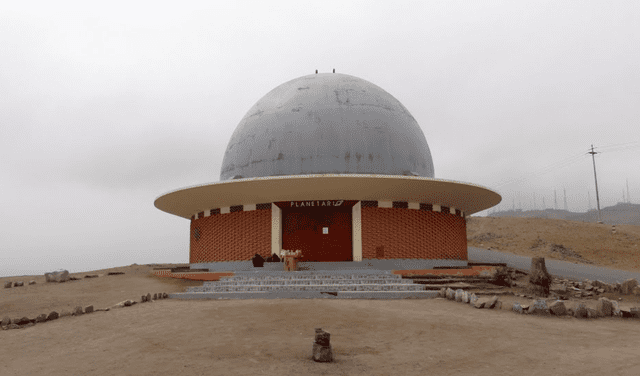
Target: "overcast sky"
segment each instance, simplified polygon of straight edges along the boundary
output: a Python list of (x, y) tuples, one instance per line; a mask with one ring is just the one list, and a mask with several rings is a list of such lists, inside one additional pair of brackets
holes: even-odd
[(204, 2), (174, 1), (46, 2), (2, 2), (0, 13), (0, 276), (43, 273), (60, 267), (75, 272), (139, 263), (188, 262), (189, 221), (160, 211), (152, 205), (156, 197), (181, 187), (218, 181), (224, 150), (238, 122), (255, 102), (280, 83), (318, 71), (351, 74), (378, 85), (402, 102), (420, 124), (432, 152), (436, 177), (484, 185), (503, 194), (502, 209), (512, 208), (513, 200), (525, 210), (533, 208), (533, 193), (541, 209), (543, 194), (547, 208), (553, 206), (553, 189), (557, 189), (560, 209), (565, 187), (571, 211), (586, 211), (588, 191), (595, 208), (593, 165), (587, 148), (595, 145), (601, 207), (621, 202), (628, 178), (631, 202), (640, 203), (640, 1), (440, 1)]

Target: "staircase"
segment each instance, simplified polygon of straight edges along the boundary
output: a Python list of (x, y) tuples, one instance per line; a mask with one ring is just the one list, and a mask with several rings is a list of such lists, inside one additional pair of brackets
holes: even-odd
[(271, 299), (286, 298), (293, 299), (316, 298), (339, 299), (376, 299), (433, 298), (437, 297), (437, 291), (426, 291), (423, 285), (415, 284), (409, 279), (405, 279), (387, 270), (334, 270), (330, 271), (239, 271), (230, 277), (221, 277), (220, 281), (206, 282), (201, 286), (187, 288), (187, 292), (170, 294), (169, 298), (186, 299)]

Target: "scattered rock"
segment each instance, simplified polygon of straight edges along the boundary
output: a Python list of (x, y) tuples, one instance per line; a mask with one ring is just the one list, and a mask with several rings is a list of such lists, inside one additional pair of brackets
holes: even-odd
[(550, 314), (550, 311), (547, 305), (545, 300), (541, 299), (534, 301), (533, 305), (528, 309), (528, 313), (533, 314), (540, 314), (545, 315)]
[(28, 323), (22, 326), (23, 328), (30, 327), (35, 325), (35, 323), (31, 322)]
[(141, 303), (146, 302), (147, 297), (146, 295), (142, 295), (141, 298)]
[[(440, 289), (438, 293), (438, 297), (445, 298), (446, 296), (446, 287), (445, 289), (444, 287)], [(6, 285), (5, 286), (6, 288)]]
[(92, 313), (94, 310), (94, 309), (93, 305), (88, 305), (90, 306), (85, 307), (84, 312), (88, 314), (88, 313)]
[(627, 295), (631, 294), (631, 293), (633, 289), (634, 288), (638, 286), (638, 281), (635, 279), (628, 279), (621, 284), (621, 291), (620, 289), (621, 294)]
[(73, 315), (71, 313), (71, 312), (64, 310), (62, 310), (59, 316), (60, 317), (65, 317)]
[(36, 281), (34, 280), (32, 280), (28, 282), (29, 285), (33, 285), (36, 284)]
[(149, 302), (151, 301), (151, 295), (149, 292), (146, 297), (146, 301)]
[(590, 318), (597, 318), (599, 317), (598, 313), (595, 309), (591, 308), (587, 308), (587, 317)]
[(489, 301), (489, 299), (487, 298), (479, 298), (474, 301), (472, 305), (474, 308), (478, 308), (479, 309), (484, 307)]
[(498, 302), (498, 297), (494, 295), (494, 296), (487, 301), (484, 306), (484, 308), (491, 309), (495, 308)]
[(640, 318), (640, 307), (631, 307), (629, 311), (632, 317), (639, 318)]
[(330, 342), (330, 333), (324, 331), (320, 328), (316, 328), (315, 331), (316, 332), (312, 350), (312, 357), (314, 361), (319, 362), (329, 362), (333, 361), (333, 357), (332, 350)]
[(36, 317), (36, 322), (39, 323), (46, 322), (47, 320), (47, 315), (45, 314), (41, 314)]
[(46, 282), (65, 282), (69, 280), (70, 279), (68, 271), (63, 269), (62, 269), (51, 272), (43, 274), (45, 275)]
[(470, 297), (469, 298), (469, 304), (474, 305), (475, 303), (478, 299), (478, 297), (474, 294), (476, 293), (472, 293)]
[(12, 324), (21, 325), (19, 326), (25, 325), (29, 323), (31, 323), (31, 321), (30, 319), (26, 317), (21, 317), (23, 318), (17, 318), (13, 320), (12, 319)]
[(125, 302), (124, 300), (124, 306), (129, 307), (127, 306), (131, 306), (135, 303), (134, 302), (130, 300), (126, 300)]
[(522, 314), (524, 313), (524, 310), (521, 304), (517, 302), (516, 301), (513, 305), (512, 310), (517, 313)]
[(83, 308), (80, 306), (78, 306), (74, 308), (73, 313), (74, 316), (78, 316), (83, 314)]
[(450, 300), (454, 300), (455, 298), (455, 292), (451, 288), (447, 288), (446, 293), (446, 298)]
[(157, 300), (157, 295), (158, 294), (154, 293), (153, 298), (153, 300)]
[(598, 314), (599, 315), (603, 317), (608, 317), (612, 316), (613, 312), (613, 306), (612, 301), (604, 297), (601, 297), (598, 301), (596, 307)]
[(11, 288), (12, 286), (12, 282), (10, 281), (6, 282), (5, 281), (4, 287), (7, 288)]
[(562, 301), (558, 300), (557, 300), (549, 306), (549, 310), (553, 315), (558, 316), (563, 316), (567, 314), (567, 310), (564, 303)]
[(468, 291), (464, 291), (462, 298), (462, 302), (468, 304), (470, 299), (470, 295), (469, 295)]
[(1, 326), (7, 326), (11, 324), (11, 319), (7, 316), (5, 316), (0, 323)]
[(109, 272), (106, 274), (111, 275), (122, 275), (126, 273), (122, 272)]
[(455, 292), (454, 298), (456, 302), (462, 302), (462, 298), (463, 290), (461, 289), (457, 289)]
[(579, 318), (587, 318), (588, 316), (588, 312), (587, 308), (583, 303), (579, 303), (576, 307), (574, 311), (574, 317)]
[(58, 312), (54, 311), (53, 311), (47, 316), (47, 320), (50, 321), (57, 319), (58, 319), (59, 315)]
[(163, 295), (163, 299), (169, 298), (168, 297), (168, 293), (164, 292)]
[(84, 278), (98, 278), (98, 275), (85, 275)]
[(15, 324), (11, 324), (6, 327), (9, 329), (20, 329), (21, 327), (19, 325)]
[(16, 283), (15, 281), (14, 287), (19, 287), (24, 286), (24, 282), (22, 281), (17, 281)]

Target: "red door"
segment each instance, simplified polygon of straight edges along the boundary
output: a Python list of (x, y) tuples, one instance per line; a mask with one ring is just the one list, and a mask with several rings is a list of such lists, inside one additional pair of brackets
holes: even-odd
[(301, 261), (314, 261), (318, 262), (337, 261), (352, 261), (352, 227), (351, 208), (323, 208), (296, 208), (283, 210), (283, 249), (295, 251), (299, 249), (302, 253)]

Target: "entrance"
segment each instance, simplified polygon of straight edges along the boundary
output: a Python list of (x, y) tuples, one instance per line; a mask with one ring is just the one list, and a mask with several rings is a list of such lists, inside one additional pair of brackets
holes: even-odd
[(352, 246), (352, 207), (355, 202), (342, 206), (331, 206), (293, 207), (289, 206), (282, 209), (283, 222), (282, 245), (283, 249), (292, 251), (301, 250), (302, 255), (298, 261), (325, 262), (353, 261)]

